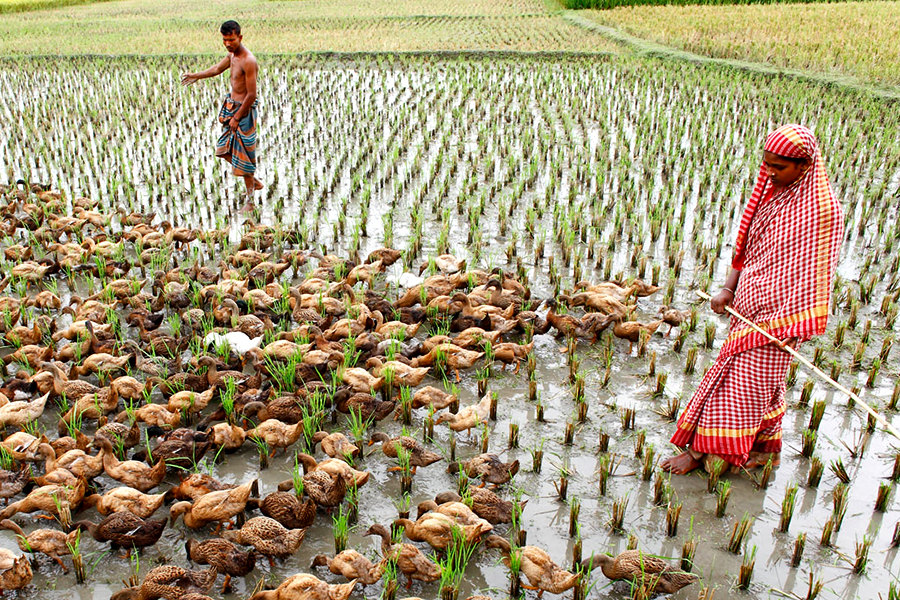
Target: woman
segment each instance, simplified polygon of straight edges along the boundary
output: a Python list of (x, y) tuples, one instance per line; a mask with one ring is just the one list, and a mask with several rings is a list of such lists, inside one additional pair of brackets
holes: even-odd
[(733, 467), (753, 468), (771, 460), (777, 465), (782, 443), (782, 420), (784, 413), (785, 376), (792, 357), (783, 350), (824, 332), (827, 321), (833, 275), (843, 235), (843, 217), (839, 202), (835, 199), (816, 140), (808, 128), (798, 125), (784, 125), (767, 136), (762, 164), (752, 196), (740, 222), (731, 271), (721, 291), (710, 301), (714, 312), (722, 314), (729, 305), (782, 342), (777, 345), (737, 319), (732, 318), (730, 332), (714, 364), (710, 367), (678, 422), (671, 442), (685, 452), (662, 462), (662, 469), (682, 475), (709, 463), (709, 458), (718, 457)]

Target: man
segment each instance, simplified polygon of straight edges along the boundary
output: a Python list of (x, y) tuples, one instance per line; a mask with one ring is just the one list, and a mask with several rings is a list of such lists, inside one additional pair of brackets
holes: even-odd
[(714, 364), (710, 367), (678, 421), (671, 443), (685, 451), (661, 463), (662, 469), (682, 475), (700, 467), (715, 468), (710, 459), (721, 459), (734, 470), (778, 463), (782, 444), (782, 420), (784, 415), (785, 376), (792, 357), (782, 349), (823, 333), (827, 324), (833, 276), (843, 236), (843, 218), (840, 204), (834, 197), (818, 145), (810, 129), (799, 125), (784, 125), (766, 138), (762, 164), (752, 196), (741, 220), (730, 273), (721, 291), (711, 300), (712, 309), (721, 315), (729, 305), (781, 342), (777, 344), (733, 317), (729, 334)]
[(201, 79), (215, 77), (230, 69), (231, 73), (231, 92), (226, 96), (218, 117), (223, 126), (223, 132), (216, 144), (216, 155), (230, 163), (236, 176), (242, 177), (245, 183), (247, 202), (244, 211), (253, 209), (253, 191), (263, 189), (263, 183), (255, 177), (256, 161), (257, 82), (258, 64), (252, 53), (243, 45), (240, 25), (232, 19), (222, 24), (220, 31), (223, 37), (223, 43), (229, 54), (215, 66), (198, 73), (183, 73), (182, 85), (190, 85)]

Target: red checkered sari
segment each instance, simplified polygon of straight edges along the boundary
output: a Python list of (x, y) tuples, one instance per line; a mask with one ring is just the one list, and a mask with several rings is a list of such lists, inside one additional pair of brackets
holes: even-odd
[[(778, 339), (798, 338), (802, 341), (824, 332), (827, 321), (832, 281), (843, 234), (843, 216), (839, 202), (835, 199), (816, 140), (809, 129), (798, 125), (786, 125), (769, 134), (764, 149), (780, 156), (812, 159), (811, 167), (794, 184), (775, 193), (763, 165), (760, 170), (755, 187), (741, 220), (732, 265), (741, 272), (734, 300), (734, 309)], [(778, 453), (781, 449), (781, 422), (784, 412), (785, 372), (790, 363), (790, 356), (768, 342), (767, 338), (733, 317), (729, 334), (715, 362), (707, 372), (679, 420), (671, 443), (699, 452), (716, 454), (736, 466), (745, 463), (750, 451)]]

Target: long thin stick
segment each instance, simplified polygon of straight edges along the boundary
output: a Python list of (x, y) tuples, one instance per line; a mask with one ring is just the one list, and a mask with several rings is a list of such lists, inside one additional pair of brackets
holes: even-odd
[[(877, 421), (882, 424), (887, 431), (900, 440), (900, 433), (878, 413), (866, 403), (860, 399), (858, 395), (843, 385), (835, 381), (815, 365), (789, 346), (785, 345), (779, 340), (727, 305), (724, 309), (730, 314), (778, 345), (781, 349), (790, 354), (824, 380), (851, 398), (870, 415)], [(697, 289), (698, 296), (705, 300), (712, 300), (711, 295)]]

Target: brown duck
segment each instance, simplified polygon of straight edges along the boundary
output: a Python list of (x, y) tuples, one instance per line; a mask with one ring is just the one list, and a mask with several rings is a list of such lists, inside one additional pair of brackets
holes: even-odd
[(141, 548), (153, 545), (159, 540), (166, 526), (166, 519), (144, 519), (126, 511), (119, 511), (105, 518), (98, 524), (86, 520), (75, 522), (73, 526), (86, 531), (98, 542), (110, 542), (113, 547), (125, 548), (129, 555), (132, 548)]
[(211, 566), (219, 573), (225, 575), (225, 579), (222, 589), (224, 595), (229, 588), (232, 576), (245, 576), (255, 568), (255, 551), (244, 552), (227, 539), (215, 538), (201, 542), (191, 539), (187, 540), (185, 547), (189, 560), (198, 564)]
[[(383, 432), (375, 432), (370, 439), (369, 446), (377, 443), (381, 443), (383, 453), (390, 458), (398, 458), (398, 448), (401, 447), (408, 452), (410, 464), (414, 475), (417, 467), (424, 467), (442, 460), (442, 455), (429, 451), (417, 440), (408, 436), (400, 436), (396, 438), (392, 438)], [(392, 467), (392, 470), (400, 470), (401, 467)]]
[(287, 529), (275, 520), (268, 517), (255, 517), (248, 520), (239, 530), (225, 531), (222, 536), (227, 540), (241, 544), (253, 546), (259, 553), (268, 558), (270, 566), (274, 566), (274, 558), (285, 558), (297, 551), (305, 538), (306, 529)]
[(657, 594), (672, 594), (680, 589), (697, 581), (697, 575), (672, 568), (664, 561), (654, 556), (642, 553), (638, 550), (626, 550), (614, 558), (603, 554), (592, 557), (594, 569), (599, 566), (606, 577), (611, 580), (626, 580), (632, 584), (652, 586), (652, 593)]
[(150, 600), (160, 598), (167, 600), (187, 600), (191, 594), (205, 594), (214, 584), (218, 573), (214, 567), (201, 571), (190, 571), (177, 566), (167, 565), (155, 568), (147, 574), (140, 586), (123, 589), (112, 595), (111, 600)]

